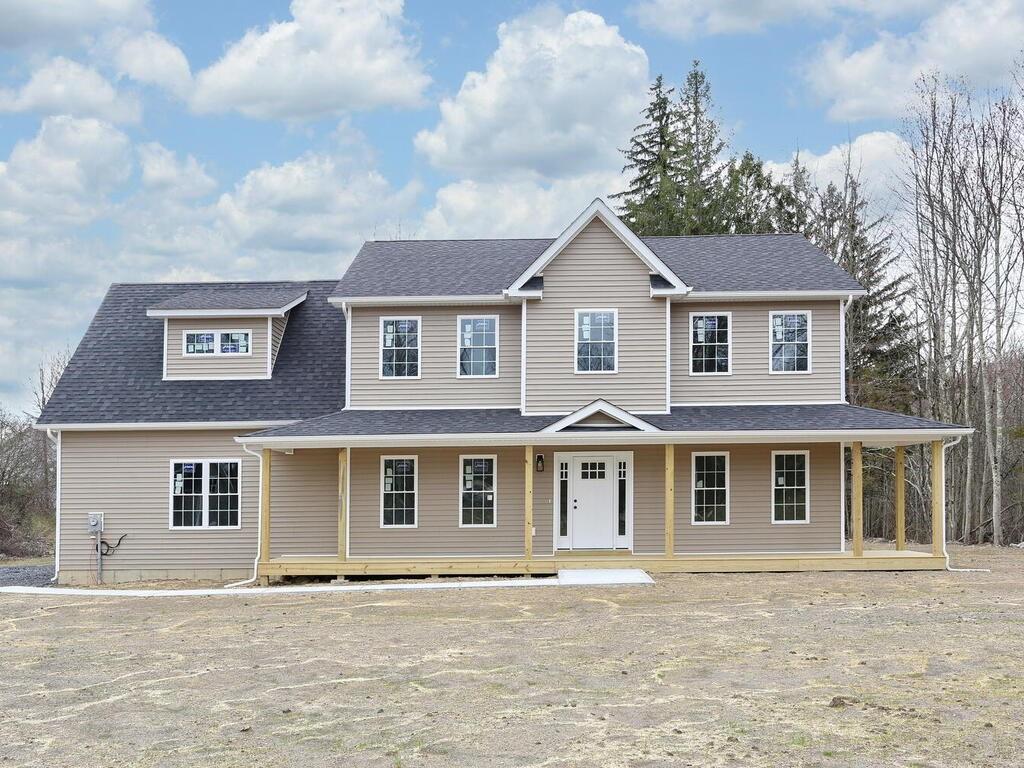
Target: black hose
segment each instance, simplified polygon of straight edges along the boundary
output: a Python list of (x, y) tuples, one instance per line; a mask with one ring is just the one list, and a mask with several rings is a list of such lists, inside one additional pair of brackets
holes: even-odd
[(106, 540), (101, 540), (101, 556), (110, 556), (116, 551), (128, 534), (127, 534), (122, 534), (114, 545), (110, 545)]

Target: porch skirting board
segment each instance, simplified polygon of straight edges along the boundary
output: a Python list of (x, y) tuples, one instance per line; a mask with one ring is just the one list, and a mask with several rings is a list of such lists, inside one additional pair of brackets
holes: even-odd
[(276, 558), (260, 565), (259, 576), (309, 576), (318, 575), (353, 576), (488, 575), (508, 574), (549, 575), (565, 568), (639, 568), (652, 573), (695, 573), (864, 571), (944, 570), (946, 566), (946, 558), (914, 551), (867, 550), (862, 557), (854, 557), (848, 552), (826, 553), (772, 554), (647, 556), (610, 553), (580, 553), (552, 556), (536, 556), (531, 560), (514, 557), (470, 558), (349, 559), (343, 561), (333, 557), (311, 558)]

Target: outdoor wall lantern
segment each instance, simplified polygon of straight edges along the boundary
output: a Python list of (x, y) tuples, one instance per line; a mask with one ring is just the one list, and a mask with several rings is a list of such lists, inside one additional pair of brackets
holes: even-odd
[(544, 473), (544, 454), (537, 453), (535, 460), (535, 468), (537, 473)]

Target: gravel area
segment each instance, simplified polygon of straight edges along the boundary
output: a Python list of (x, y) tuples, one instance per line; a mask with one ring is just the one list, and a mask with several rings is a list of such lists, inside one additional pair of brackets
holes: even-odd
[(54, 571), (52, 566), (0, 566), (0, 586), (49, 586)]
[(0, 594), (0, 641), (4, 648), (0, 702), (0, 764), (27, 766), (252, 766), (353, 767), (516, 766), (631, 768), (694, 766), (1020, 768), (1024, 738), (1024, 551), (957, 547), (955, 566), (993, 569), (988, 573), (829, 573), (660, 576), (654, 586), (183, 598), (28, 596)]

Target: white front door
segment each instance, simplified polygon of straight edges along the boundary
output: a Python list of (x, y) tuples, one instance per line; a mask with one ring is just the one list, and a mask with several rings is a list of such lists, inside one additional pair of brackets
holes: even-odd
[(615, 491), (617, 465), (613, 458), (606, 455), (591, 455), (579, 454), (572, 457), (571, 531), (571, 549), (613, 549), (615, 545), (616, 528)]

